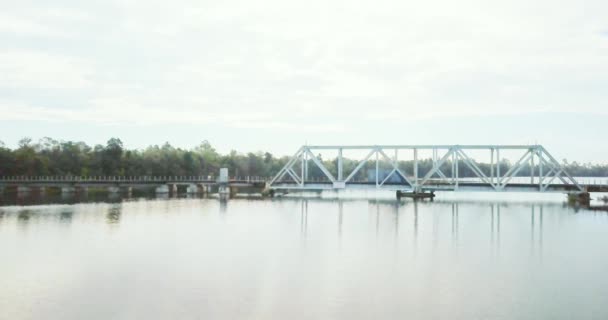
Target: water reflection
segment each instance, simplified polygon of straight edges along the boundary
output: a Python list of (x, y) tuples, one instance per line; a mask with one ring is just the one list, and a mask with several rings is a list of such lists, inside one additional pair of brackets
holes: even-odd
[(19, 211), (18, 216), (18, 220), (21, 222), (27, 222), (31, 219), (32, 215), (32, 211), (27, 209)]
[(376, 202), (376, 234), (376, 238), (377, 238), (379, 233), (380, 219), (380, 210), (379, 203)]
[(530, 244), (531, 253), (534, 254), (535, 240), (534, 242), (535, 235), (534, 237), (535, 229), (535, 207), (533, 204), (531, 207), (531, 220), (530, 225), (531, 223), (530, 232), (531, 232), (530, 237)]
[(418, 201), (416, 201), (412, 204), (414, 205), (414, 230), (413, 234), (414, 240), (414, 247), (415, 253), (417, 252), (418, 244)]
[(495, 205), (494, 203), (490, 205), (490, 241), (492, 248), (495, 248), (497, 253), (499, 252), (500, 240), (500, 204), (496, 203)]
[[(404, 312), (414, 318), (441, 318), (468, 319), (477, 313), (486, 318), (503, 315), (521, 319), (532, 313), (542, 319), (559, 319), (561, 314), (571, 315), (589, 306), (602, 318), (606, 318), (602, 303), (608, 293), (608, 281), (603, 275), (608, 259), (604, 253), (608, 248), (608, 217), (595, 217), (588, 210), (576, 215), (558, 203), (518, 203), (467, 201), (406, 202), (365, 200), (280, 199), (257, 201), (233, 199), (219, 204), (222, 214), (196, 214), (210, 207), (218, 208), (217, 198), (201, 200), (135, 201), (127, 204), (19, 207), (0, 208), (0, 250), (5, 257), (0, 264), (0, 310), (16, 319), (26, 318), (34, 312), (47, 318), (75, 319), (94, 318), (102, 314), (124, 314), (136, 309), (133, 318), (168, 318), (181, 312), (213, 318), (247, 318), (254, 309), (258, 318), (298, 318), (289, 307), (301, 302), (311, 306), (304, 318), (397, 318)], [(56, 306), (71, 304), (73, 313), (67, 314)], [(116, 303), (118, 297), (137, 297), (126, 304)], [(87, 307), (90, 301), (98, 301), (103, 309)], [(166, 304), (167, 300), (184, 302), (188, 307), (185, 312), (184, 304)], [(18, 232), (21, 223), (35, 228), (21, 228), (27, 232)], [(62, 222), (69, 223), (69, 233), (62, 229)], [(200, 306), (199, 300), (203, 296), (210, 301)], [(374, 301), (369, 300), (369, 292), (375, 293)], [(101, 228), (107, 223), (121, 226)], [(244, 305), (234, 309), (234, 301)], [(259, 304), (264, 306), (264, 313), (259, 313)], [(54, 299), (39, 299), (43, 294)]]
[(228, 196), (225, 194), (221, 194), (219, 197), (219, 210), (221, 214), (225, 214), (227, 212), (228, 208)]
[(459, 209), (459, 204), (457, 203), (452, 203), (451, 210), (451, 218), (452, 225), (451, 223), (452, 238), (453, 244), (457, 245), (458, 239), (458, 229)]
[(308, 200), (304, 198), (301, 202), (301, 212), (300, 231), (303, 238), (306, 238), (308, 221)]
[(109, 192), (107, 196), (109, 201), (114, 202), (118, 201), (124, 198), (129, 198), (127, 197), (126, 197), (122, 194), (118, 192)]
[(542, 254), (543, 238), (543, 207), (541, 204), (540, 208), (539, 221), (539, 247)]
[(66, 223), (70, 223), (72, 222), (73, 214), (74, 214), (73, 207), (68, 208), (64, 209), (63, 209), (60, 214), (60, 221)]
[[(443, 201), (427, 202), (415, 201), (400, 203), (392, 201), (372, 200), (367, 200), (369, 218), (368, 225), (376, 238), (380, 240), (386, 235), (390, 233), (398, 245), (400, 235), (404, 230), (408, 231), (414, 250), (428, 246), (437, 251), (440, 246), (442, 238), (447, 237), (451, 246), (458, 248), (462, 242), (460, 222), (464, 221), (468, 224), (477, 222), (471, 221), (465, 218), (473, 215), (482, 219), (483, 229), (487, 230), (484, 236), (495, 254), (500, 254), (502, 220), (507, 209), (509, 219), (514, 224), (513, 217), (523, 214), (527, 216), (527, 227), (523, 230), (530, 230), (527, 234), (531, 254), (541, 256), (543, 247), (544, 212), (546, 204), (540, 203), (529, 204), (523, 203), (516, 204), (503, 202), (489, 202), (485, 204), (464, 201)], [(360, 200), (353, 200), (335, 199), (331, 200), (309, 199), (298, 199), (300, 210), (300, 232), (303, 237), (307, 237), (309, 221), (309, 206), (311, 201), (328, 204), (331, 210), (335, 212), (335, 233), (338, 239), (342, 238), (347, 229), (345, 223), (345, 209), (348, 202), (353, 203), (353, 209)], [(411, 213), (413, 219), (404, 224), (401, 216), (401, 207), (405, 207), (405, 212)], [(460, 208), (466, 208), (461, 218)]]
[(342, 235), (343, 211), (344, 202), (340, 201), (338, 204), (338, 235), (340, 239)]
[(496, 246), (499, 250), (500, 247), (501, 235), (501, 214), (500, 207), (501, 206), (497, 205), (496, 210), (497, 210), (496, 217)]
[(399, 235), (399, 219), (400, 213), (399, 209), (401, 205), (401, 202), (394, 202), (396, 203), (392, 206), (394, 210), (394, 219), (395, 225), (394, 232), (395, 240), (397, 240)]
[(117, 224), (120, 222), (122, 213), (122, 205), (120, 204), (116, 204), (110, 206), (106, 215), (106, 222), (109, 224)]
[[(542, 204), (536, 211), (536, 206), (532, 205), (531, 209), (530, 226), (530, 233), (531, 231), (530, 240), (530, 249), (531, 255), (536, 256), (542, 258), (543, 232), (543, 208)], [(538, 211), (538, 217), (536, 216)]]

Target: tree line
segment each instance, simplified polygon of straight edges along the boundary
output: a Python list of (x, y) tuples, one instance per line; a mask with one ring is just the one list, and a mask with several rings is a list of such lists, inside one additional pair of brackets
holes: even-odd
[(168, 143), (150, 146), (142, 150), (127, 150), (120, 139), (112, 138), (104, 145), (90, 146), (83, 142), (61, 141), (46, 137), (34, 142), (28, 138), (20, 140), (16, 149), (7, 148), (4, 144), (0, 144), (0, 176), (210, 176), (217, 176), (220, 168), (228, 167), (231, 175), (250, 176), (269, 176), (278, 171), (286, 162), (287, 158), (277, 158), (266, 152), (240, 154), (235, 151), (225, 154), (218, 153), (206, 140), (191, 149), (176, 148)]
[[(150, 146), (144, 149), (126, 149), (119, 138), (112, 138), (104, 145), (90, 146), (84, 142), (60, 141), (46, 137), (36, 142), (29, 138), (24, 138), (19, 141), (17, 148), (11, 149), (0, 142), (0, 176), (209, 176), (216, 177), (220, 168), (228, 168), (231, 176), (249, 176), (270, 177), (277, 173), (289, 160), (287, 156), (277, 157), (268, 152), (242, 153), (232, 151), (226, 154), (220, 154), (207, 140), (190, 149), (176, 148), (168, 143)], [(603, 165), (587, 163), (568, 162), (564, 161), (563, 165), (571, 175), (582, 177), (608, 177), (608, 164)], [(375, 178), (375, 159), (365, 165), (353, 179), (361, 180)], [(420, 176), (432, 169), (433, 163), (431, 159), (421, 159), (417, 165)], [(333, 175), (337, 177), (337, 159), (325, 159), (319, 158)], [(325, 175), (310, 161), (308, 176), (311, 179), (322, 179)], [(475, 177), (474, 172), (465, 164), (460, 162), (458, 168), (460, 177)], [(413, 161), (399, 161), (399, 168), (409, 176), (413, 173)], [(358, 161), (344, 158), (343, 163), (345, 176), (358, 165)], [(452, 166), (451, 161), (446, 161), (440, 168), (447, 176), (451, 176)], [(385, 174), (393, 169), (388, 161), (381, 160), (380, 171)], [(531, 169), (539, 170), (526, 165), (518, 172), (517, 176), (529, 176)], [(504, 159), (499, 165), (503, 174), (508, 171), (512, 164)], [(491, 165), (484, 163), (476, 163), (484, 173), (489, 174)], [(296, 166), (297, 173), (301, 170), (299, 162)]]

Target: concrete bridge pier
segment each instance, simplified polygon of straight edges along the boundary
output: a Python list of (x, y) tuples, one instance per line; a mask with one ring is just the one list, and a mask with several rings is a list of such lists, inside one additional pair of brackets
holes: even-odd
[(37, 188), (37, 191), (39, 195), (44, 196), (47, 192), (47, 188), (43, 186)]
[(156, 194), (168, 194), (169, 192), (169, 186), (167, 185), (161, 185), (157, 187), (156, 188), (155, 190)]
[(230, 187), (226, 184), (221, 184), (218, 189), (218, 193), (221, 195), (229, 195), (231, 192)]
[(264, 188), (262, 191), (262, 196), (267, 197), (274, 197), (275, 192), (273, 191), (275, 190), (271, 189), (270, 183), (266, 182), (264, 184)]
[(61, 194), (64, 195), (72, 195), (76, 192), (76, 188), (72, 186), (65, 186), (61, 187)]
[(171, 190), (171, 194), (172, 196), (176, 196), (178, 193), (178, 188), (177, 184), (172, 184), (170, 185), (169, 185)]
[(590, 200), (591, 200), (589, 192), (581, 192), (579, 193), (569, 193), (568, 196), (568, 202), (572, 204), (573, 203), (578, 204), (582, 206), (589, 206), (590, 204)]
[(113, 194), (115, 195), (120, 193), (120, 187), (116, 186), (108, 186), (107, 189), (108, 193)]
[(235, 197), (238, 191), (238, 188), (236, 187), (229, 187), (229, 191), (230, 197)]
[(19, 195), (23, 195), (28, 194), (31, 192), (31, 188), (26, 186), (18, 186), (17, 188), (17, 192)]
[(89, 187), (85, 186), (81, 186), (77, 188), (75, 188), (77, 193), (81, 195), (88, 195), (89, 189)]
[(187, 193), (190, 194), (198, 194), (199, 192), (199, 187), (195, 184), (189, 184), (187, 187)]

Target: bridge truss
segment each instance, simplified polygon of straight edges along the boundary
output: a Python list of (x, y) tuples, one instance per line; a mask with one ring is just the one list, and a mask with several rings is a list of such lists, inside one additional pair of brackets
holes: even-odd
[[(270, 189), (301, 190), (377, 189), (418, 192), (433, 191), (495, 191), (552, 192), (583, 192), (584, 189), (543, 146), (539, 145), (375, 145), (371, 146), (302, 146), (269, 183)], [(353, 150), (367, 154), (349, 173), (345, 172), (343, 152)], [(418, 172), (422, 160), (428, 163), (428, 159), (418, 159), (419, 152), (432, 153), (432, 167), (425, 172)], [(399, 159), (399, 153), (413, 154), (411, 172), (406, 173)], [(519, 159), (501, 172), (501, 163), (504, 164), (501, 153), (519, 154)], [(364, 175), (363, 169), (375, 164), (375, 175), (356, 181), (355, 177)], [(476, 161), (471, 154), (489, 153), (490, 161), (489, 165)], [(323, 160), (315, 154), (319, 152), (338, 153), (331, 163)], [(322, 178), (313, 179), (308, 176), (312, 167), (321, 171)], [(529, 182), (522, 182), (519, 174), (523, 170), (528, 173)], [(459, 172), (463, 168), (468, 168), (469, 174), (466, 178)], [(381, 165), (388, 166), (388, 169), (380, 170)]]

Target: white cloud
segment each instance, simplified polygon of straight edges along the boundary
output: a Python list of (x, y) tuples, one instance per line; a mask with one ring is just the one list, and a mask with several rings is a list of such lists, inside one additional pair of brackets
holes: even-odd
[(0, 34), (16, 35), (25, 36), (38, 36), (47, 37), (64, 36), (67, 35), (63, 32), (58, 30), (54, 30), (38, 22), (20, 18), (4, 13), (5, 14), (0, 13)]
[(0, 121), (40, 121), (58, 123), (65, 123), (74, 122), (105, 126), (124, 125), (143, 127), (182, 125), (218, 125), (230, 128), (276, 130), (294, 132), (343, 132), (345, 129), (342, 123), (301, 123), (298, 118), (290, 119), (275, 120), (275, 115), (270, 113), (233, 111), (220, 109), (212, 111), (206, 111), (201, 108), (184, 108), (178, 109), (145, 107), (127, 98), (121, 99), (115, 98), (98, 100), (91, 102), (92, 107), (71, 109), (67, 108), (52, 108), (28, 105), (17, 101), (0, 100)]
[(7, 89), (37, 89), (41, 88), (52, 89), (81, 89), (92, 85), (91, 81), (87, 78), (95, 72), (92, 66), (88, 66), (81, 59), (64, 55), (50, 54), (42, 52), (37, 52), (29, 50), (6, 50), (0, 52), (0, 87)]
[(605, 92), (608, 81), (608, 42), (602, 32), (608, 29), (608, 2), (566, 0), (558, 5), (549, 1), (512, 1), (500, 3), (481, 1), (437, 1), (415, 2), (393, 1), (310, 1), (298, 3), (283, 1), (119, 1), (79, 2), (61, 0), (45, 7), (35, 3), (24, 2), (0, 15), (0, 90), (8, 103), (2, 103), (3, 119), (97, 123), (102, 124), (133, 124), (141, 126), (195, 124), (295, 132), (356, 132), (363, 122), (376, 121), (379, 132), (383, 123), (438, 117), (478, 116), (575, 111), (590, 114), (605, 114), (608, 107)]

